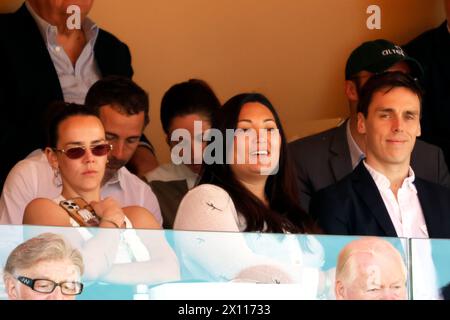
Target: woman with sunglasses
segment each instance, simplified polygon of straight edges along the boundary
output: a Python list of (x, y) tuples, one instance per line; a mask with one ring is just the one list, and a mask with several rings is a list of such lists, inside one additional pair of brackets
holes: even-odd
[[(89, 221), (83, 226), (97, 226), (103, 228), (126, 228), (125, 232), (102, 232), (108, 230), (101, 230), (95, 233), (90, 229), (76, 228), (76, 236), (84, 257), (89, 263), (86, 267), (86, 277), (95, 279), (100, 277), (105, 280), (113, 282), (138, 283), (145, 283), (177, 280), (179, 276), (178, 262), (175, 255), (167, 243), (162, 232), (141, 232), (129, 229), (160, 229), (159, 225), (150, 212), (143, 208), (136, 206), (121, 208), (120, 204), (112, 198), (101, 199), (100, 190), (111, 145), (105, 139), (105, 131), (100, 120), (83, 106), (74, 104), (54, 106), (53, 114), (48, 124), (48, 142), (45, 152), (49, 162), (56, 174), (61, 175), (62, 185), (62, 194), (53, 200), (40, 198), (31, 201), (25, 209), (23, 223), (34, 225), (63, 226), (80, 227), (80, 220), (70, 212), (78, 205), (81, 218), (87, 217)], [(82, 210), (80, 202), (87, 204), (86, 210)], [(127, 269), (130, 264), (134, 269)], [(77, 200), (77, 205), (72, 204)]]

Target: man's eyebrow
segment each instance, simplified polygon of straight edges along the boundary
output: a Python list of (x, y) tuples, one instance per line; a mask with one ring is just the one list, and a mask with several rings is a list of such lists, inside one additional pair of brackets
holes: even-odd
[(404, 284), (404, 280), (402, 279), (398, 279), (400, 280), (397, 280), (391, 283), (391, 285), (398, 284)]
[(377, 112), (394, 112), (394, 109), (390, 107), (380, 107), (375, 110)]
[[(389, 107), (379, 107), (379, 108), (375, 110), (375, 112), (386, 113), (393, 113), (396, 111), (393, 108)], [(407, 113), (405, 114), (417, 115), (421, 112), (414, 110), (407, 110), (403, 112)]]

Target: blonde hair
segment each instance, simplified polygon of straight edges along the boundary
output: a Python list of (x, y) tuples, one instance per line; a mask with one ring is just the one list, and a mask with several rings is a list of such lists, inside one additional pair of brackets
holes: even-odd
[(78, 249), (72, 247), (62, 236), (51, 233), (43, 233), (26, 241), (15, 248), (8, 257), (4, 270), (4, 276), (13, 275), (17, 269), (27, 269), (42, 261), (62, 260), (67, 259), (71, 261), (74, 265), (78, 267), (81, 275), (84, 273), (84, 266), (82, 256)]
[(350, 283), (354, 281), (358, 274), (358, 265), (356, 257), (361, 254), (365, 254), (377, 259), (383, 256), (389, 256), (397, 261), (401, 268), (402, 273), (406, 282), (407, 272), (403, 258), (397, 249), (390, 243), (382, 238), (372, 237), (365, 237), (351, 242), (342, 249), (339, 255), (336, 270), (336, 281), (341, 281), (346, 283)]

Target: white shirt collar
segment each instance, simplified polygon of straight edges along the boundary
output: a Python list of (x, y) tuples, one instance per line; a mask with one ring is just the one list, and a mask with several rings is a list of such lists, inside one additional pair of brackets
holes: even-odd
[(182, 175), (186, 177), (187, 182), (189, 190), (190, 189), (192, 189), (196, 183), (199, 178), (199, 175), (195, 173), (191, 170), (186, 165), (182, 164), (183, 165), (178, 166)]
[[(55, 35), (57, 32), (57, 27), (52, 25), (45, 20), (40, 17), (34, 10), (27, 0), (25, 3), (27, 9), (36, 22), (40, 32), (43, 38), (47, 43), (49, 39), (49, 35), (53, 32)], [(82, 29), (85, 33), (87, 42), (90, 42), (92, 39), (95, 43), (98, 33), (98, 27), (90, 18), (86, 17), (83, 22)]]
[(351, 159), (352, 167), (353, 169), (359, 164), (360, 160), (364, 158), (365, 156), (364, 152), (363, 152), (357, 144), (353, 137), (351, 133), (350, 126), (350, 120), (349, 118), (346, 124), (346, 133)]
[(111, 185), (118, 184), (123, 191), (124, 187), (122, 184), (123, 178), (123, 173), (124, 167), (121, 167), (120, 169), (116, 171), (113, 175), (105, 184), (106, 185)]
[[(390, 180), (384, 175), (369, 165), (367, 163), (364, 159), (363, 163), (366, 168), (367, 169), (374, 180), (375, 184), (376, 184), (378, 189), (383, 190), (391, 189), (390, 188), (390, 184), (391, 186)], [(406, 187), (412, 190), (417, 194), (417, 190), (414, 184), (415, 177), (415, 173), (410, 166), (409, 169), (408, 175), (404, 180), (401, 187), (402, 188)]]
[(157, 168), (145, 174), (145, 177), (148, 182), (155, 181), (167, 181), (182, 180), (186, 180), (187, 185), (188, 189), (192, 189), (196, 184), (199, 178), (199, 176), (191, 170), (186, 165), (182, 164), (167, 163), (161, 165)]

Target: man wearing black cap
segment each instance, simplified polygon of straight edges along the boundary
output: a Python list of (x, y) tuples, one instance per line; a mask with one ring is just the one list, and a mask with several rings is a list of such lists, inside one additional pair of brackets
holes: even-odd
[(421, 133), (420, 118), (422, 91), (416, 80), (402, 72), (387, 72), (375, 75), (369, 79), (360, 92), (360, 100), (357, 106), (357, 131), (364, 136), (366, 158), (360, 162), (353, 171), (337, 183), (317, 192), (310, 203), (310, 214), (317, 218), (319, 224), (325, 233), (339, 235), (357, 235), (418, 238), (450, 238), (450, 189), (420, 178), (415, 172), (421, 166), (411, 167), (411, 154), (418, 137)]
[[(317, 191), (335, 183), (351, 172), (365, 156), (365, 144), (364, 137), (357, 130), (357, 114), (356, 109), (361, 88), (372, 75), (389, 71), (399, 71), (411, 74), (415, 77), (421, 77), (423, 72), (419, 63), (412, 58), (407, 56), (400, 47), (386, 40), (380, 39), (373, 41), (365, 42), (353, 51), (347, 61), (345, 72), (345, 93), (349, 102), (350, 116), (341, 126), (314, 135), (297, 140), (289, 144), (290, 151), (293, 156), (297, 172), (297, 179), (300, 191), (300, 205), (308, 212), (310, 199)], [(434, 146), (418, 140), (412, 153), (411, 164), (417, 176), (430, 181), (446, 186), (450, 186), (450, 176), (441, 150)]]

